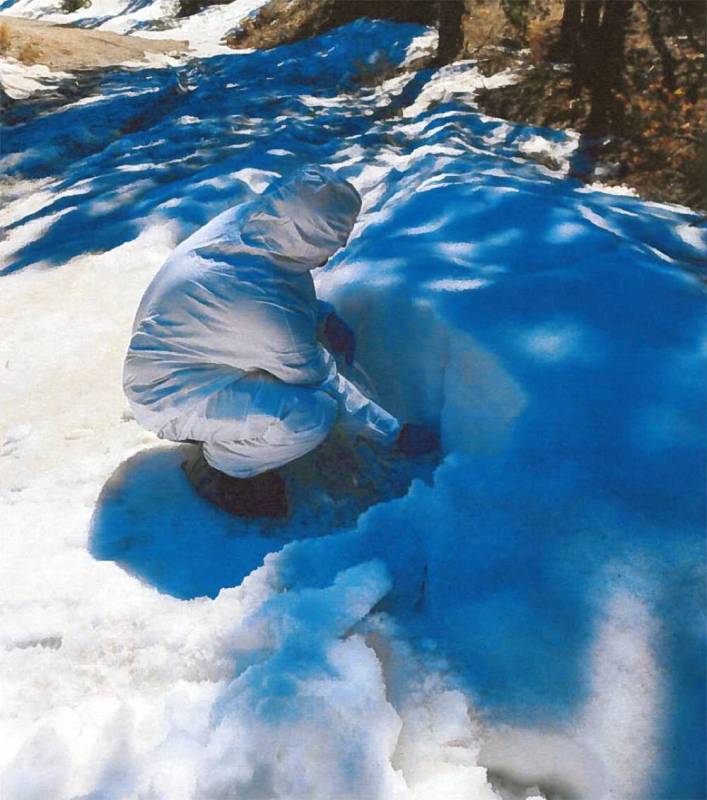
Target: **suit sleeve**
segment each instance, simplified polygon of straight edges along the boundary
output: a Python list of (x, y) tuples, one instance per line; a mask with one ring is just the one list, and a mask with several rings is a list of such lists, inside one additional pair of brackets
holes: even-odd
[(313, 386), (322, 389), (336, 399), (339, 409), (339, 422), (353, 432), (391, 444), (396, 440), (400, 427), (399, 421), (362, 392), (350, 381), (338, 372), (336, 361), (330, 352), (317, 341), (314, 330), (307, 330), (304, 324), (300, 327), (291, 317), (288, 321), (290, 343), (287, 352), (279, 351), (277, 361), (267, 368), (275, 377), (287, 383)]
[(333, 376), (321, 387), (333, 395), (339, 404), (340, 421), (342, 425), (353, 432), (370, 437), (389, 445), (395, 444), (400, 428), (399, 421), (357, 388), (353, 383), (336, 371)]

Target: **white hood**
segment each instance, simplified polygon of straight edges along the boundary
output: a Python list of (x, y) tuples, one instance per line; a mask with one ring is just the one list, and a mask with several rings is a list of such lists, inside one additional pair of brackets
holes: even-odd
[(345, 245), (361, 207), (361, 199), (354, 187), (328, 168), (311, 166), (299, 171), (286, 182), (277, 182), (258, 199), (251, 203), (240, 232), (241, 241), (247, 247), (275, 260), (280, 266), (300, 273), (322, 265), (339, 249)]

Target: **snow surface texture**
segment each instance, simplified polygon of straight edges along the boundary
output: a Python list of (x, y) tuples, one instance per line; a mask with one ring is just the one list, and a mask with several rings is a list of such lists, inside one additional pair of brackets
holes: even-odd
[[(706, 345), (703, 290), (691, 273), (704, 268), (705, 232), (689, 211), (590, 189), (526, 160), (521, 145), (540, 136), (556, 153), (571, 152), (570, 136), (482, 117), (450, 89), (448, 73), (421, 73), (362, 90), (355, 77), (383, 56), (402, 61), (419, 27), (362, 21), (317, 39), (268, 52), (212, 57), (181, 70), (112, 71), (74, 104), (16, 105), (6, 114), (1, 165), (9, 179), (2, 253), (0, 494), (3, 546), (0, 582), (0, 795), (4, 798), (235, 798), (415, 800), (700, 798), (704, 793), (704, 623), (702, 613), (705, 461), (702, 440)], [(175, 243), (218, 212), (308, 161), (340, 168), (364, 195), (364, 211), (348, 248), (316, 276), (320, 291), (357, 330), (360, 365), (383, 403), (402, 418), (439, 425), (445, 445), (442, 464), (390, 462), (370, 448), (338, 439), (288, 473), (296, 509), (286, 526), (245, 526), (195, 498), (179, 470), (182, 448), (166, 447), (131, 421), (119, 385), (132, 317), (143, 289)]]
[(44, 65), (26, 65), (14, 59), (2, 58), (0, 62), (0, 85), (7, 95), (14, 100), (26, 98), (38, 92), (55, 90), (60, 82), (72, 78), (69, 73), (53, 71)]

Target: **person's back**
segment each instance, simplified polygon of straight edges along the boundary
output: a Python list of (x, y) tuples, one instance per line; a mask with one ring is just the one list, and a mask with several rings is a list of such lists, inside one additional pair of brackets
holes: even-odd
[(360, 207), (360, 199), (352, 187), (329, 171), (311, 168), (275, 185), (261, 197), (226, 211), (180, 245), (168, 260), (148, 288), (138, 310), (124, 372), (124, 389), (139, 422), (155, 431), (190, 405), (248, 372), (263, 370), (289, 383), (315, 384), (329, 377), (330, 361), (316, 341), (317, 305), (310, 269), (327, 260), (346, 240)]
[[(261, 196), (224, 213), (177, 247), (148, 288), (138, 310), (124, 369), (124, 390), (138, 421), (165, 439), (202, 442), (205, 461), (197, 471), (199, 484), (209, 470), (233, 478), (250, 478), (272, 470), (308, 452), (322, 442), (338, 417), (364, 432), (392, 444), (401, 428), (397, 421), (338, 374), (335, 359), (317, 340), (317, 321), (326, 316), (329, 341), (352, 353), (353, 334), (328, 305), (318, 303), (309, 270), (322, 265), (346, 242), (361, 206), (360, 197), (353, 187), (330, 170), (310, 167), (283, 181), (277, 181)], [(245, 503), (240, 495), (234, 502), (219, 503), (239, 513), (256, 513), (259, 502)], [(231, 493), (236, 483), (226, 483)]]
[(157, 432), (179, 413), (248, 372), (263, 370), (288, 381), (307, 384), (305, 367), (314, 360), (311, 383), (326, 378), (316, 341), (317, 301), (310, 273), (286, 272), (264, 256), (250, 251), (238, 241), (239, 222), (250, 209), (250, 204), (241, 208), (241, 215), (226, 214), (229, 225), (213, 232), (220, 237), (177, 249), (157, 274), (147, 290), (137, 312), (129, 351), (125, 363), (124, 390), (139, 422)]

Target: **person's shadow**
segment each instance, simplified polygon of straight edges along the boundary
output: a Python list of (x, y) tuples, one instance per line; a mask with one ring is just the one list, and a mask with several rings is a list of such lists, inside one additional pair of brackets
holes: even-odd
[(245, 520), (221, 511), (197, 495), (180, 467), (193, 445), (160, 446), (143, 451), (123, 462), (106, 482), (99, 496), (91, 524), (90, 551), (97, 560), (112, 560), (160, 591), (182, 599), (206, 596), (215, 597), (223, 587), (238, 586), (246, 576), (262, 564), (266, 556), (293, 540), (325, 535), (354, 526), (359, 516), (373, 504), (405, 493), (414, 477), (431, 478), (437, 458), (424, 458), (411, 461), (390, 456), (361, 440), (353, 442), (336, 432), (320, 448), (282, 469), (288, 488), (290, 514), (286, 520)]
[(282, 537), (265, 538), (246, 524), (220, 511), (196, 495), (180, 467), (189, 447), (154, 447), (137, 454), (120, 465), (103, 487), (92, 519), (90, 548), (95, 559), (115, 561), (159, 590), (183, 599), (206, 595), (215, 597), (223, 586), (238, 585), (247, 574), (260, 565), (269, 551), (280, 549), (283, 543)]

